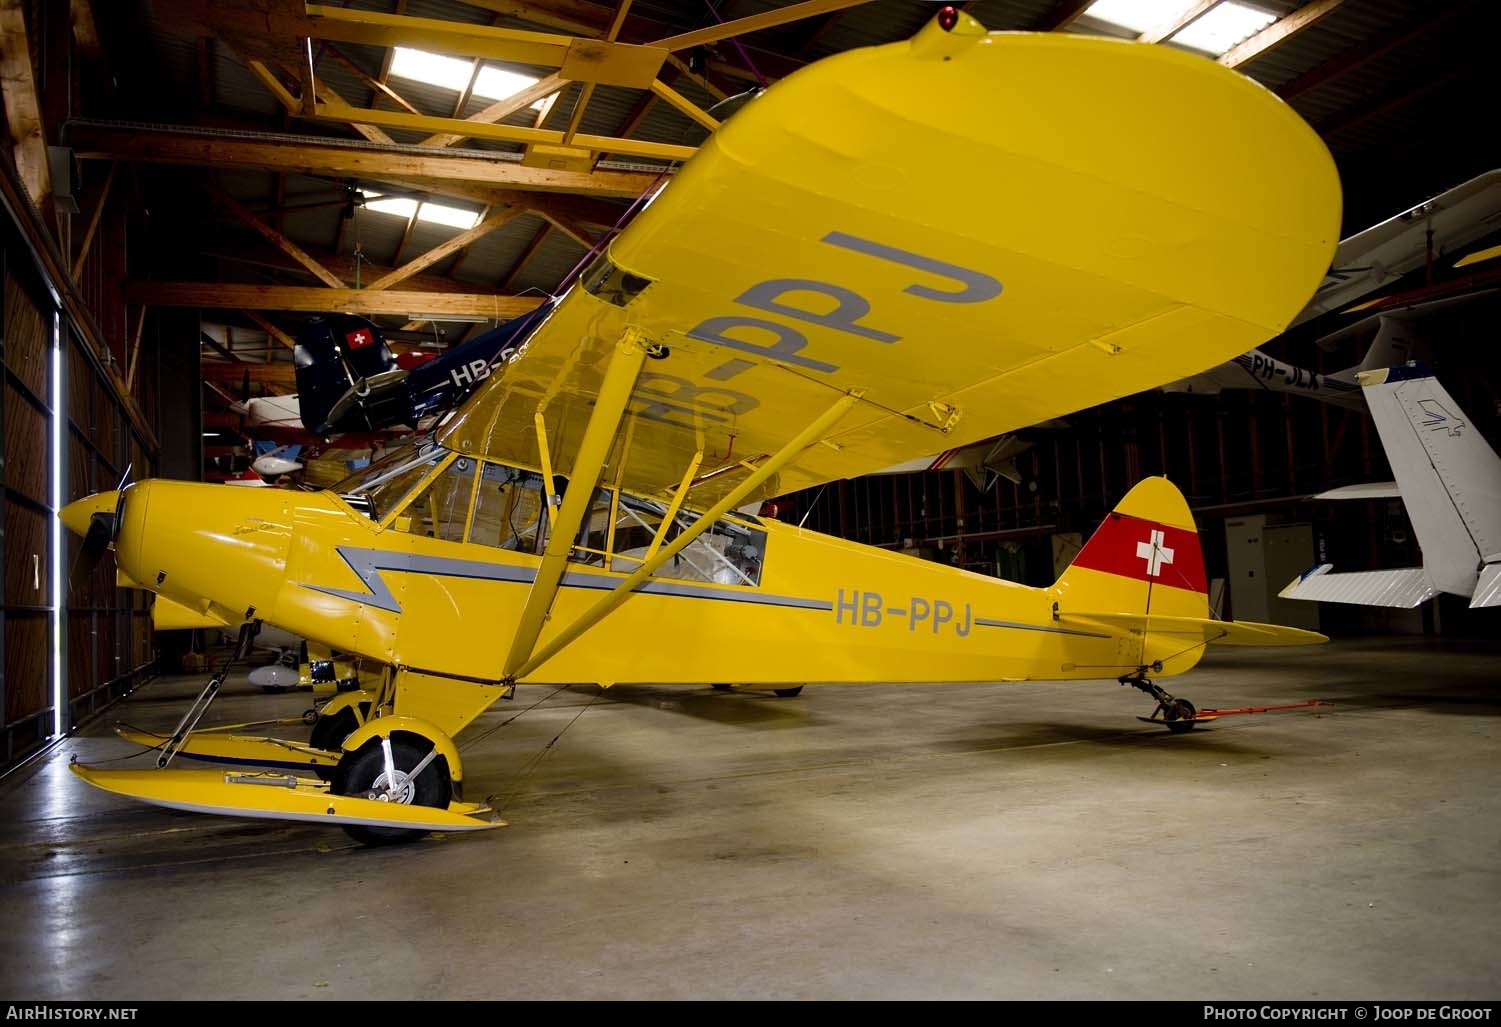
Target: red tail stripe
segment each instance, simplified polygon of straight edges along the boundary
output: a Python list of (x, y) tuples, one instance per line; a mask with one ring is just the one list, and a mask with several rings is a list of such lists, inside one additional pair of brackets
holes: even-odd
[[(1207, 585), (1202, 553), (1196, 532), (1112, 511), (1073, 561), (1074, 565), (1138, 580), (1207, 593)], [(1152, 541), (1156, 533), (1161, 533), (1153, 553)]]

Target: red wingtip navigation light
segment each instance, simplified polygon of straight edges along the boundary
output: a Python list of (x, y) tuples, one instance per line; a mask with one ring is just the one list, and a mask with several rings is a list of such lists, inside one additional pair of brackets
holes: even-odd
[(940, 27), (945, 31), (952, 31), (958, 22), (959, 12), (953, 5), (946, 5), (937, 13), (937, 20)]

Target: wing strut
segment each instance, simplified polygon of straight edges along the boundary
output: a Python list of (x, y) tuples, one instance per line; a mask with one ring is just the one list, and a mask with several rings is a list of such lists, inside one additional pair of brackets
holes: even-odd
[[(658, 551), (615, 588), (518, 667), (508, 660), (506, 681), (516, 681), (533, 672), (577, 639), (615, 609), (660, 567), (683, 550), (723, 516), (745, 502), (746, 498), (790, 461), (819, 440), (860, 401), (863, 391), (846, 393), (773, 455), (766, 458), (748, 477), (666, 546)], [(568, 498), (575, 494), (570, 488)]]
[[(647, 353), (646, 339), (633, 328), (618, 342), (606, 370), (573, 464), (575, 483), (568, 489), (555, 517), (538, 572), (520, 617), (506, 663), (505, 677), (512, 678), (512, 670), (531, 655), (561, 581), (580, 526), (590, 504)], [(554, 491), (550, 480), (546, 484), (549, 495)]]

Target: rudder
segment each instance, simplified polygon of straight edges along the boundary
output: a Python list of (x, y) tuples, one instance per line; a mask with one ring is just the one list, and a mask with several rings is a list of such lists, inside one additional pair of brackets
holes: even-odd
[(1205, 618), (1209, 613), (1206, 578), (1202, 551), (1192, 514), (1181, 492), (1166, 477), (1150, 477), (1133, 487), (1101, 524), (1054, 585), (1067, 608)]

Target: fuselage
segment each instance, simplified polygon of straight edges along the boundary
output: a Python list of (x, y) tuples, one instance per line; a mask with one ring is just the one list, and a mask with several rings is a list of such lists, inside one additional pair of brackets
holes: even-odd
[[(546, 523), (539, 474), (433, 449), (426, 462), (366, 494), (226, 489), (222, 486), (155, 480), (128, 489), (115, 547), (121, 570), (145, 589), (231, 624), (257, 619), (365, 659), (448, 677), (499, 681), (512, 634), (536, 575)], [(1182, 646), (1169, 640), (1143, 642), (1140, 634), (1059, 622), (1054, 604), (1070, 604), (1069, 577), (1050, 588), (1029, 587), (861, 545), (757, 517), (732, 516), (719, 523), (635, 591), (622, 606), (529, 676), (527, 682), (672, 683), (932, 682), (1112, 677), (1164, 658), (1163, 674), (1181, 673), (1196, 664), (1199, 650), (1173, 656)], [(697, 515), (680, 512), (663, 531), (664, 502), (600, 488), (554, 602), (540, 645), (584, 613)], [(1106, 577), (1075, 567), (1072, 580)]]

